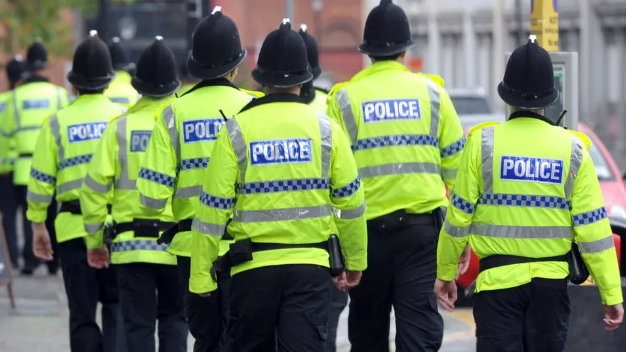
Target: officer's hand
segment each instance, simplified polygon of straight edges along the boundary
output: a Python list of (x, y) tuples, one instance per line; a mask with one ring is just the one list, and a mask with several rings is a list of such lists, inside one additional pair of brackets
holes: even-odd
[(624, 311), (622, 303), (616, 305), (608, 306), (604, 306), (605, 315), (604, 316), (604, 321), (606, 325), (606, 330), (611, 331), (617, 329), (623, 321)]
[(455, 281), (449, 281), (449, 282), (437, 279), (435, 285), (434, 291), (440, 304), (448, 311), (451, 312), (454, 308), (454, 304), (457, 299), (457, 287)]
[(105, 247), (97, 249), (88, 249), (88, 262), (91, 267), (98, 269), (103, 269), (108, 268), (110, 262), (108, 249)]
[(468, 270), (471, 258), (471, 249), (468, 243), (459, 260), (458, 265), (458, 272), (456, 277), (455, 280), (459, 278), (462, 275)]
[(360, 282), (362, 276), (362, 272), (361, 271), (357, 271), (345, 270), (346, 280), (345, 285), (346, 289), (349, 289), (357, 286)]
[(49, 235), (44, 223), (36, 224), (38, 223), (32, 223), (33, 239), (33, 251), (36, 257), (43, 260), (49, 261), (53, 260), (53, 253)]

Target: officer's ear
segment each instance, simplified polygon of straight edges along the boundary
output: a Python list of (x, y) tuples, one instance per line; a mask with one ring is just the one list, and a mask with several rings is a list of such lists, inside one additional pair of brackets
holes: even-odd
[(407, 52), (405, 51), (401, 53), (400, 52), (399, 60), (404, 60), (406, 56)]

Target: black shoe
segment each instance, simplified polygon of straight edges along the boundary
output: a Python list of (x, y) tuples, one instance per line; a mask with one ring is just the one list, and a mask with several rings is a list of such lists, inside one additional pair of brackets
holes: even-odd
[(56, 276), (58, 272), (58, 268), (48, 268), (48, 274), (51, 276)]
[(32, 276), (35, 269), (36, 268), (24, 268), (21, 270), (21, 274), (25, 276)]

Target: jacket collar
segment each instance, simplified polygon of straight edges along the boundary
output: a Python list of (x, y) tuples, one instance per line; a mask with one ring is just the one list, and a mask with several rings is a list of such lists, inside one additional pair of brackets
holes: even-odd
[(116, 70), (115, 75), (113, 82), (118, 83), (120, 83), (131, 84), (132, 78), (132, 77), (128, 72), (124, 71), (117, 71)]
[(46, 77), (41, 75), (35, 74), (31, 75), (29, 75), (25, 78), (23, 79), (22, 84), (22, 85), (30, 83), (43, 82), (50, 82), (50, 80)]
[(555, 124), (547, 118), (544, 116), (530, 111), (526, 111), (522, 110), (523, 111), (517, 111), (511, 114), (508, 119), (509, 121), (518, 118), (531, 118), (539, 120), (554, 126)]
[(129, 114), (144, 110), (150, 107), (155, 107), (151, 110), (155, 110), (159, 107), (163, 105), (174, 98), (173, 94), (168, 96), (159, 98), (155, 98), (147, 96), (144, 96), (137, 101), (137, 103), (130, 108), (126, 113)]
[(196, 90), (204, 87), (217, 86), (225, 86), (233, 88), (239, 90), (239, 88), (235, 86), (232, 82), (227, 79), (223, 77), (211, 80), (204, 80), (198, 83), (189, 90), (182, 95), (183, 96), (188, 94)]
[(279, 93), (275, 94), (266, 95), (260, 98), (254, 99), (243, 108), (240, 112), (241, 113), (245, 111), (261, 105), (280, 102), (285, 103), (297, 103), (306, 104), (301, 97), (295, 94), (287, 93)]
[(384, 60), (386, 61), (375, 62), (370, 66), (364, 69), (355, 75), (349, 82), (352, 83), (365, 78), (379, 72), (391, 70), (396, 70), (405, 71), (410, 73), (411, 71), (398, 61), (392, 60)]

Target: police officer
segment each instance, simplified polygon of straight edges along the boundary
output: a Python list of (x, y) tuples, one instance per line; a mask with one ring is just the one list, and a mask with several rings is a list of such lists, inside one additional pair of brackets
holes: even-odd
[(113, 189), (112, 213), (115, 225), (115, 235), (111, 250), (111, 262), (117, 266), (120, 302), (129, 352), (155, 351), (155, 324), (158, 319), (160, 352), (186, 352), (188, 330), (184, 312), (183, 296), (177, 281), (176, 256), (166, 252), (167, 245), (155, 243), (160, 232), (174, 225), (170, 203), (160, 215), (146, 214), (139, 205), (139, 198), (135, 183), (155, 122), (155, 111), (162, 105), (173, 99), (173, 93), (181, 86), (177, 76), (174, 55), (159, 35), (154, 42), (144, 50), (139, 60), (132, 84), (143, 96), (124, 116), (114, 119), (104, 133), (91, 163), (83, 185), (80, 200), (87, 237), (89, 263), (98, 268), (106, 267), (109, 262), (109, 253), (103, 241), (103, 231), (106, 218), (109, 189)]
[[(284, 19), (280, 28), (269, 34), (261, 48), (256, 69), (252, 73), (253, 78), (265, 88), (266, 96), (250, 102), (237, 116), (226, 123), (226, 130), (220, 133), (203, 179), (203, 187), (193, 224), (194, 235), (190, 289), (205, 296), (214, 294), (217, 283), (210, 279), (209, 267), (218, 256), (221, 238), (227, 221), (234, 212), (228, 231), (236, 240), (227, 255), (233, 275), (230, 291), (230, 310), (227, 331), (230, 352), (275, 351), (277, 342), (279, 351), (325, 351), (328, 314), (332, 283), (329, 269), (328, 241), (334, 219), (342, 242), (348, 270), (340, 281), (343, 288), (356, 286), (367, 264), (366, 259), (367, 244), (364, 197), (355, 163), (350, 151), (349, 144), (339, 126), (304, 103), (299, 96), (301, 85), (314, 78), (308, 67), (304, 41), (291, 27), (289, 19)], [(338, 218), (333, 219), (333, 207)]]
[(364, 31), (364, 39), (358, 50), (370, 57), (372, 65), (360, 72), (348, 82), (337, 85), (332, 89), (329, 101), (329, 116), (339, 122), (349, 137), (365, 190), (369, 237), (368, 270), (364, 272), (361, 285), (350, 291), (349, 337), (353, 352), (366, 351), (370, 352), (389, 351), (389, 313), (393, 305), (396, 318), (396, 344), (398, 351), (437, 351), (442, 344), (443, 322), (437, 308), (436, 298), (431, 288), (436, 278), (436, 250), (438, 232), (443, 220), (440, 208), (447, 205), (446, 184), (452, 190), (458, 162), (465, 141), (463, 131), (449, 96), (442, 87), (425, 76), (412, 73), (400, 62), (408, 49), (414, 46), (407, 18), (403, 10), (388, 0), (383, 0), (368, 15)]
[(139, 93), (135, 90), (131, 84), (131, 73), (135, 65), (129, 62), (125, 49), (121, 43), (119, 37), (114, 37), (111, 41), (108, 46), (115, 72), (115, 78), (113, 81), (105, 91), (105, 95), (112, 101), (128, 108), (136, 103)]
[(322, 74), (322, 69), (319, 63), (319, 54), (317, 41), (308, 33), (306, 24), (302, 24), (299, 33), (302, 37), (306, 45), (308, 61), (313, 75), (313, 80), (303, 84), (300, 94), (304, 101), (323, 113), (325, 113), (327, 109), (327, 105), (328, 91), (314, 86), (314, 81)]
[[(202, 80), (199, 84), (164, 108), (158, 117), (137, 182), (141, 204), (149, 210), (163, 211), (173, 195), (173, 213), (178, 225), (161, 238), (164, 243), (172, 242), (167, 251), (177, 256), (180, 283), (185, 292), (185, 303), (190, 333), (196, 338), (194, 351), (217, 351), (223, 329), (223, 319), (225, 319), (228, 275), (222, 275), (223, 291), (207, 299), (189, 292), (190, 285), (189, 281), (191, 266), (191, 223), (201, 187), (203, 171), (206, 167), (219, 131), (224, 123), (225, 116), (232, 116), (250, 101), (251, 97), (245, 92), (233, 85), (232, 81), (237, 73), (237, 67), (244, 61), (247, 51), (242, 48), (238, 31), (233, 20), (223, 14), (220, 7), (215, 7), (212, 14), (200, 21), (193, 36), (192, 51), (187, 60), (187, 66), (191, 75)], [(225, 241), (221, 252), (227, 252), (228, 245)]]
[(0, 200), (0, 211), (2, 214), (2, 223), (12, 267), (15, 269), (19, 267), (18, 259), (19, 257), (15, 222), (17, 209), (13, 179), (13, 168), (17, 155), (14, 141), (9, 134), (2, 130), (5, 120), (14, 118), (8, 112), (7, 105), (11, 103), (12, 95), (17, 83), (21, 78), (24, 72), (24, 63), (21, 55), (16, 55), (5, 67), (10, 90), (0, 94)]
[[(327, 107), (327, 91), (313, 86), (313, 81), (321, 75), (322, 70), (319, 64), (319, 57), (317, 41), (307, 31), (307, 26), (302, 23), (299, 33), (302, 37), (306, 46), (307, 57), (310, 68), (313, 75), (313, 79), (303, 84), (300, 92), (300, 96), (304, 101), (319, 112), (325, 114)], [(332, 285), (331, 290), (331, 302), (329, 307), (327, 352), (332, 352), (336, 351), (336, 338), (338, 325), (340, 316), (347, 304), (348, 300), (348, 292), (339, 290), (338, 286)], [(333, 229), (334, 233), (336, 233), (336, 229)]]
[(545, 109), (557, 101), (560, 93), (554, 87), (553, 68), (549, 54), (537, 45), (535, 36), (529, 42), (514, 51), (508, 62), (503, 81), (498, 87), (499, 96), (510, 107), (511, 113), (507, 123), (478, 126), (472, 130), (463, 157), (439, 244), (437, 281), (435, 289), (443, 306), (451, 311), (456, 297), (455, 278), (458, 258), (468, 242), (480, 259), (480, 274), (477, 281), (474, 313), (477, 329), (477, 352), (498, 351), (564, 351), (569, 323), (570, 307), (567, 287), (568, 267), (566, 254), (572, 249), (572, 240), (577, 243), (583, 258), (600, 290), (600, 294), (605, 313), (604, 321), (608, 330), (616, 329), (623, 320), (622, 289), (612, 233), (592, 160), (581, 139), (558, 126), (553, 118), (544, 116)]
[[(97, 351), (112, 352), (116, 350), (116, 342), (124, 341), (122, 336), (116, 336), (116, 327), (119, 316), (116, 278), (114, 268), (96, 270), (88, 266), (84, 227), (79, 201), (80, 190), (95, 148), (110, 119), (125, 112), (125, 109), (107, 99), (102, 93), (115, 76), (106, 44), (97, 37), (97, 33), (94, 29), (88, 37), (75, 50), (72, 69), (67, 76), (77, 98), (71, 105), (55, 114), (44, 122), (35, 150), (28, 190), (29, 194), (27, 217), (33, 224), (35, 256), (45, 260), (53, 259), (49, 235), (43, 223), (46, 219), (46, 210), (56, 190), (56, 198), (60, 205), (60, 211), (55, 222), (59, 245), (58, 249), (70, 313), (70, 346), (72, 352), (84, 352)], [(102, 334), (96, 322), (96, 309), (98, 301), (103, 304), (102, 314), (103, 328)]]
[(183, 95), (188, 91), (192, 89), (200, 81), (191, 75), (190, 74), (187, 68), (187, 64), (185, 60), (180, 66), (180, 71), (179, 69), (180, 74), (179, 76), (181, 80), (182, 84), (176, 94), (179, 97)]
[[(32, 237), (31, 226), (26, 217), (27, 201), (30, 197), (27, 192), (33, 152), (39, 135), (42, 123), (46, 118), (67, 105), (67, 93), (65, 89), (50, 83), (49, 79), (41, 73), (48, 66), (47, 51), (39, 39), (28, 48), (25, 66), (27, 74), (18, 87), (14, 89), (9, 110), (14, 119), (5, 119), (4, 131), (13, 138), (18, 155), (14, 168), (13, 180), (15, 187), (18, 205), (22, 210), (24, 234), (24, 245), (23, 252), (24, 266), (21, 272), (26, 275), (31, 275), (40, 262), (32, 253)], [(55, 202), (52, 202), (48, 211), (49, 219), (47, 223), (48, 231), (54, 232), (54, 219), (57, 207)], [(58, 267), (58, 257), (54, 255), (54, 259), (47, 263), (49, 274), (56, 274)], [(52, 247), (56, 247), (55, 241)]]

